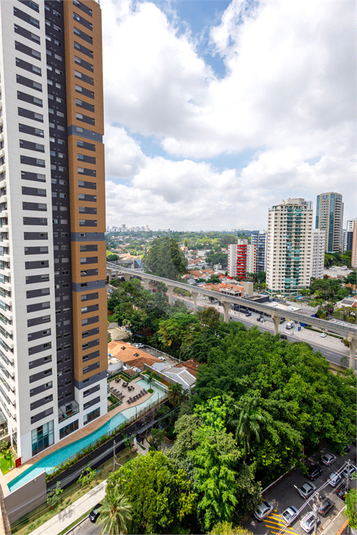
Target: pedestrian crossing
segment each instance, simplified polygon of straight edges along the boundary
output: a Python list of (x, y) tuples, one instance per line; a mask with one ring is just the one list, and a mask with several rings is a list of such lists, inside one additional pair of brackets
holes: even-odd
[(263, 521), (266, 528), (269, 529), (272, 534), (276, 534), (280, 533), (283, 535), (297, 535), (297, 533), (292, 526), (286, 527), (286, 523), (284, 521), (283, 517), (274, 509), (272, 513), (266, 517)]

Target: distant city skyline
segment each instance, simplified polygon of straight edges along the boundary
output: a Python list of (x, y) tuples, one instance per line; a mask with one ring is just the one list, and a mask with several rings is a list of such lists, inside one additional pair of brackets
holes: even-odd
[(104, 34), (103, 52), (106, 131), (107, 225), (111, 226), (125, 220), (127, 226), (134, 226), (144, 220), (152, 229), (165, 228), (188, 230), (243, 228), (267, 228), (269, 207), (281, 203), (283, 199), (301, 197), (313, 202), (315, 218), (317, 195), (326, 191), (338, 191), (343, 195), (345, 204), (344, 221), (355, 218), (355, 172), (354, 153), (355, 87), (354, 4), (346, 0), (327, 4), (321, 0), (292, 1), (268, 0), (264, 2), (179, 0), (168, 3), (160, 1), (101, 0)]

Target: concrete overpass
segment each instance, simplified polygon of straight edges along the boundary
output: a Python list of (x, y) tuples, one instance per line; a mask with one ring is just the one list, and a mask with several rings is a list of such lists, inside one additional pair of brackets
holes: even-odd
[(251, 309), (265, 314), (271, 317), (274, 324), (275, 334), (278, 334), (280, 320), (288, 316), (289, 319), (299, 323), (303, 323), (341, 336), (349, 341), (350, 355), (350, 367), (355, 369), (355, 357), (357, 346), (357, 325), (345, 323), (340, 325), (325, 320), (305, 315), (298, 312), (275, 309), (264, 303), (257, 303), (241, 297), (232, 296), (218, 292), (197, 287), (192, 287), (184, 283), (174, 281), (140, 271), (123, 267), (117, 264), (111, 262), (107, 262), (107, 274), (109, 281), (122, 275), (128, 281), (132, 277), (140, 278), (143, 282), (146, 289), (148, 289), (150, 281), (162, 282), (168, 287), (169, 301), (170, 305), (173, 305), (173, 296), (174, 288), (181, 288), (191, 293), (194, 305), (194, 312), (197, 312), (197, 298), (199, 294), (218, 299), (222, 304), (224, 312), (224, 321), (229, 322), (229, 312), (231, 304), (241, 305), (248, 309)]

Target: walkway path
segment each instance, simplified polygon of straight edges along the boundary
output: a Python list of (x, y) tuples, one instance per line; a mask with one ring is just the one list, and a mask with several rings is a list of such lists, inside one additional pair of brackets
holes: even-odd
[(30, 535), (57, 535), (67, 527), (69, 526), (83, 515), (95, 507), (96, 504), (104, 499), (107, 480), (105, 480), (58, 514), (53, 517), (41, 526), (33, 531)]

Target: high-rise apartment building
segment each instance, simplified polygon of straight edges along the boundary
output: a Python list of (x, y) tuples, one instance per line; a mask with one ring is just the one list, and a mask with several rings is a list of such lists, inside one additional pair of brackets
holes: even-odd
[(281, 204), (274, 206), (269, 210), (268, 219), (267, 272), (266, 284), (269, 292), (279, 294), (295, 294), (301, 289), (310, 285), (312, 269), (313, 240), (312, 235), (313, 215), (312, 204), (301, 198), (283, 200)]
[(262, 230), (252, 231), (251, 240), (251, 244), (256, 246), (256, 272), (266, 272), (267, 247), (267, 232)]
[(236, 244), (232, 244), (228, 245), (228, 277), (232, 278), (237, 277), (241, 280), (245, 278), (247, 273), (252, 273), (256, 272), (256, 246), (249, 244), (248, 239), (238, 239)]
[(351, 266), (356, 269), (357, 267), (357, 219), (353, 220), (353, 232), (352, 247)]
[(340, 252), (342, 245), (342, 238), (343, 216), (344, 207), (341, 194), (333, 192), (327, 192), (329, 193), (324, 193), (317, 196), (316, 217), (316, 229), (325, 230), (325, 252)]
[(343, 252), (346, 251), (351, 251), (352, 249), (353, 235), (353, 226), (354, 220), (347, 220), (346, 227), (346, 228), (343, 232), (343, 246), (342, 248)]
[(107, 367), (105, 229), (102, 56), (101, 15), (99, 4), (93, 0), (7, 0), (0, 3), (0, 60), (1, 94), (0, 140), (1, 146), (0, 185), (0, 295), (0, 410), (7, 422), (9, 434), (23, 462), (80, 428), (107, 411), (106, 373)]
[(313, 249), (312, 254), (312, 268), (311, 275), (314, 279), (323, 278), (324, 265), (325, 245), (325, 230), (313, 229), (313, 236), (312, 245)]

